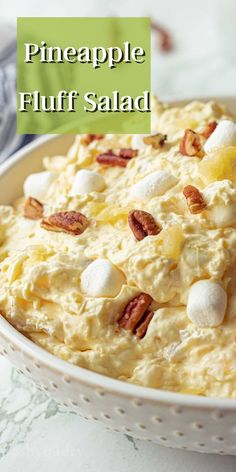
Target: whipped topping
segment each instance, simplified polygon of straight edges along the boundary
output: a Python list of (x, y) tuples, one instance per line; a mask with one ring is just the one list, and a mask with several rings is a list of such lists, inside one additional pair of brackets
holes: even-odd
[(218, 149), (225, 147), (232, 146), (236, 146), (236, 123), (233, 122), (229, 120), (222, 120), (211, 135), (207, 140), (204, 146), (204, 149), (207, 154), (213, 152)]
[(193, 284), (189, 292), (187, 307), (187, 314), (191, 321), (195, 324), (200, 327), (215, 327), (220, 325), (223, 321), (227, 304), (227, 296), (225, 291), (219, 283), (213, 281), (207, 280), (201, 280)]
[[(236, 398), (235, 347), (236, 319), (235, 315), (236, 271), (236, 221), (234, 217), (236, 205), (236, 183), (234, 171), (234, 148), (221, 150), (202, 159), (183, 156), (179, 151), (179, 144), (186, 128), (203, 129), (206, 124), (226, 117), (225, 111), (215, 104), (195, 102), (184, 107), (172, 107), (160, 104), (153, 105), (154, 129), (168, 136), (168, 145), (158, 149), (148, 145), (127, 163), (126, 168), (102, 166), (96, 161), (96, 156), (110, 149), (117, 151), (131, 147), (132, 135), (111, 134), (86, 146), (80, 136), (66, 157), (54, 156), (43, 160), (44, 168), (57, 176), (42, 201), (46, 217), (58, 211), (80, 211), (89, 221), (89, 226), (83, 234), (76, 236), (55, 231), (48, 231), (41, 227), (41, 221), (23, 218), (26, 198), (16, 199), (13, 208), (0, 205), (0, 310), (10, 323), (41, 347), (65, 360), (108, 376), (144, 386), (205, 396)], [(151, 309), (155, 312), (144, 337), (140, 341), (135, 334), (119, 328), (118, 321), (126, 308), (142, 292), (153, 298)], [(127, 221), (129, 213), (135, 210), (147, 211), (163, 229), (158, 235), (147, 237), (139, 242), (134, 238)], [(81, 170), (97, 173), (105, 179), (105, 189), (99, 192), (79, 193), (71, 199), (70, 192)], [(141, 199), (130, 196), (130, 189), (147, 178), (164, 171), (170, 176), (172, 186), (166, 191), (162, 179), (158, 180), (158, 188), (154, 187), (154, 199), (148, 185)], [(202, 193), (207, 205), (199, 216), (190, 213), (183, 198), (183, 188), (192, 184)], [(137, 305), (131, 304), (133, 316), (137, 315)], [(199, 294), (196, 289), (202, 282), (205, 287)], [(32, 190), (40, 183), (40, 172)], [(227, 292), (227, 312), (223, 320)]]
[(135, 149), (145, 149), (146, 147), (146, 145), (143, 140), (144, 137), (148, 135), (145, 134), (134, 134), (132, 137), (132, 148)]
[(25, 180), (23, 185), (24, 195), (27, 197), (32, 197), (39, 200), (44, 200), (45, 197), (53, 181), (55, 180), (56, 174), (53, 173), (49, 171), (42, 171), (44, 172), (34, 173), (29, 175)]
[(71, 195), (74, 196), (81, 194), (85, 194), (93, 192), (98, 192), (102, 191), (105, 187), (105, 181), (103, 177), (104, 176), (102, 176), (96, 172), (90, 170), (82, 169), (76, 173), (73, 185), (71, 191)]
[(131, 145), (133, 149), (137, 149), (141, 150), (146, 148), (147, 146), (144, 141), (143, 138), (154, 135), (158, 132), (154, 130), (152, 130), (150, 134), (134, 134), (132, 137)]
[(160, 170), (153, 173), (147, 176), (143, 179), (131, 187), (130, 191), (130, 195), (135, 199), (142, 200), (148, 200), (154, 197), (162, 195), (177, 183), (177, 179), (169, 172), (164, 170)]
[(81, 287), (83, 292), (90, 296), (95, 297), (115, 297), (119, 293), (121, 289), (123, 284), (125, 284), (125, 278), (122, 272), (113, 265), (109, 260), (100, 258), (94, 261), (85, 269), (81, 275)]

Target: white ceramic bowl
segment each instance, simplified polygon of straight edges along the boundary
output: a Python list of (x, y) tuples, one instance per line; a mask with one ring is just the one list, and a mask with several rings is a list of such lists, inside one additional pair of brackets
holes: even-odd
[[(230, 454), (236, 455), (236, 400), (206, 398), (163, 391), (136, 386), (100, 375), (68, 363), (46, 352), (21, 334), (4, 319), (0, 316), (0, 348), (1, 354), (9, 358), (19, 371), (32, 378), (40, 388), (49, 392), (65, 405), (74, 409), (83, 416), (91, 419), (103, 421), (110, 428), (138, 438), (150, 440), (166, 446), (203, 452)], [(14, 199), (22, 193), (22, 182), (29, 173), (40, 170), (42, 157), (46, 155), (64, 154), (73, 138), (72, 136), (51, 137), (41, 138), (17, 153), (2, 166), (0, 172), (1, 204), (11, 203)], [(230, 109), (236, 113), (236, 98), (228, 97), (219, 97), (218, 101), (228, 104)]]

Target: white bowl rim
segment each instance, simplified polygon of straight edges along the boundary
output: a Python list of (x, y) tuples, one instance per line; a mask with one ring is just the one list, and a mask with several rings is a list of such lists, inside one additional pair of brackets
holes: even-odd
[[(29, 357), (34, 358), (40, 361), (50, 369), (59, 371), (62, 376), (68, 376), (73, 380), (78, 380), (101, 391), (115, 392), (125, 397), (129, 397), (147, 400), (153, 402), (161, 402), (167, 404), (197, 408), (224, 410), (236, 410), (236, 399), (226, 398), (205, 397), (196, 395), (186, 394), (140, 386), (106, 376), (70, 363), (59, 358), (37, 345), (14, 328), (4, 317), (0, 315), (0, 333), (13, 344), (17, 343), (18, 348), (26, 352)], [(54, 139), (56, 135), (47, 135), (36, 139), (33, 143), (30, 143), (16, 153), (0, 166), (0, 175), (3, 177), (5, 173), (27, 154), (48, 141)], [(221, 96), (217, 97), (199, 97), (182, 98), (179, 100), (167, 100), (177, 105), (192, 101), (206, 101), (213, 100), (224, 103), (225, 102), (236, 101), (236, 97), (228, 96)]]

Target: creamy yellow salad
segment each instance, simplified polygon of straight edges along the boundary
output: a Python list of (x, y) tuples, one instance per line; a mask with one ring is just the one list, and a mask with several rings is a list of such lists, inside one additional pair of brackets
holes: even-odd
[(173, 107), (152, 100), (152, 135), (78, 135), (66, 156), (44, 157), (44, 171), (27, 176), (22, 191), (23, 197), (17, 200), (13, 206), (0, 206), (0, 312), (18, 330), (51, 353), (74, 364), (114, 378), (149, 387), (207, 396), (236, 398), (236, 125), (233, 118), (220, 104), (193, 102), (182, 108)]

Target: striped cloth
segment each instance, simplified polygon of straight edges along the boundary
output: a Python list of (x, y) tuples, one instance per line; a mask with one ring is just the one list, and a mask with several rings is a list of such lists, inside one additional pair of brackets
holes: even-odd
[(35, 135), (17, 135), (16, 132), (16, 49), (15, 28), (4, 24), (0, 26), (0, 164), (15, 151), (33, 139)]

